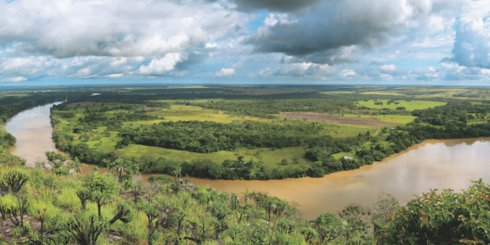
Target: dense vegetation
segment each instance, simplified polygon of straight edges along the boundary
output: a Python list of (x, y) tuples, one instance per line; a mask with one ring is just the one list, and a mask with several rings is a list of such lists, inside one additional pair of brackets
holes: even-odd
[(297, 146), (317, 138), (316, 133), (322, 129), (319, 125), (311, 124), (288, 124), (284, 125), (258, 122), (248, 121), (226, 124), (210, 122), (206, 122), (184, 121), (185, 122), (166, 122), (149, 126), (122, 130), (120, 134), (122, 138), (122, 145), (127, 145), (133, 143), (199, 152), (207, 153), (225, 150), (234, 150), (240, 147), (274, 147), (279, 148)]
[(227, 101), (217, 101), (211, 100), (204, 103), (187, 102), (184, 104), (203, 106), (201, 107), (226, 111), (240, 115), (256, 116), (270, 118), (275, 114), (282, 112), (291, 111), (329, 112), (332, 113), (339, 112), (346, 109), (354, 109), (355, 107), (350, 99), (339, 96), (316, 98), (318, 95), (313, 96), (311, 95), (306, 95), (307, 98), (279, 99), (275, 96), (270, 99), (255, 101), (235, 101), (231, 100)]
[[(209, 177), (238, 178), (267, 178), (264, 164), (241, 156), (219, 163), (201, 160), (174, 162), (166, 160), (156, 164), (153, 157), (124, 158), (116, 152), (95, 150), (105, 145), (94, 145), (91, 140), (94, 136), (109, 139), (114, 148), (122, 139), (117, 131), (159, 128), (162, 124), (177, 125), (177, 132), (185, 131), (182, 125), (208, 125), (212, 133), (220, 134), (223, 127), (228, 129), (224, 136), (234, 135), (242, 124), (233, 120), (225, 127), (223, 123), (163, 122), (159, 115), (152, 114), (155, 110), (132, 95), (110, 95), (112, 103), (121, 98), (130, 105), (113, 104), (98, 105), (88, 104), (91, 108), (105, 109), (87, 117), (86, 108), (81, 102), (86, 100), (90, 93), (74, 94), (68, 92), (63, 95), (74, 100), (56, 108), (53, 120), (57, 128), (70, 131), (57, 131), (55, 136), (59, 147), (66, 147), (72, 157), (59, 153), (47, 153), (50, 168), (25, 168), (22, 159), (9, 154), (6, 149), (12, 142), (0, 145), (0, 242), (7, 244), (245, 244), (490, 244), (490, 185), (478, 181), (460, 193), (447, 190), (438, 192), (432, 191), (417, 197), (402, 206), (392, 197), (384, 198), (372, 207), (348, 206), (337, 214), (325, 213), (310, 221), (303, 219), (296, 209), (288, 203), (261, 193), (246, 193), (239, 195), (221, 193), (209, 188), (190, 185), (181, 174), (199, 175), (206, 173)], [(353, 137), (327, 137), (321, 133), (322, 129), (314, 128), (317, 134), (305, 131), (305, 140), (310, 135), (320, 136), (318, 140), (300, 142), (306, 149), (304, 157), (312, 160), (306, 166), (298, 162), (284, 163), (283, 169), (299, 169), (313, 175), (330, 171), (352, 168), (400, 150), (428, 137), (446, 138), (466, 134), (480, 136), (488, 133), (487, 107), (486, 103), (462, 103), (454, 101), (444, 106), (412, 112), (418, 118), (412, 123), (365, 132)], [(152, 177), (148, 183), (135, 182), (130, 175), (145, 168), (172, 173), (172, 177), (164, 176)], [(109, 168), (107, 173), (94, 172), (84, 175), (77, 172), (82, 159), (97, 162)], [(280, 120), (270, 122), (258, 120), (251, 125), (271, 124), (263, 127), (274, 132), (281, 132), (282, 127), (289, 127), (297, 123)], [(60, 94), (53, 94), (50, 102), (59, 100)], [(354, 156), (351, 158), (336, 158), (337, 154)], [(190, 135), (183, 135), (182, 139), (189, 139)], [(121, 143), (122, 151), (128, 147)], [(69, 121), (76, 121), (75, 128)], [(145, 105), (142, 111), (138, 103)], [(118, 117), (120, 122), (113, 124)]]
[(381, 133), (375, 136), (365, 135), (363, 138), (360, 136), (356, 138), (364, 143), (364, 147), (355, 147), (352, 151), (355, 157), (347, 159), (333, 159), (330, 155), (336, 151), (324, 145), (314, 146), (306, 155), (314, 160), (322, 162), (324, 168), (326, 172), (331, 172), (351, 169), (366, 164), (370, 164), (375, 161), (379, 161), (392, 154), (397, 153), (425, 140), (430, 139), (448, 139), (452, 138), (485, 137), (490, 136), (490, 123), (469, 124), (469, 115), (484, 115), (490, 112), (490, 105), (477, 105), (466, 102), (453, 101), (446, 105), (426, 110), (417, 110), (413, 112), (413, 115), (418, 117), (415, 121), (406, 125), (383, 129)]
[[(412, 90), (393, 92), (365, 92), (359, 87), (355, 93), (351, 88), (339, 93), (338, 87), (332, 87), (330, 92), (306, 87), (285, 87), (281, 89), (253, 87), (243, 88), (242, 92), (235, 88), (212, 87), (196, 89), (137, 90), (110, 93), (95, 97), (77, 97), (53, 109), (54, 138), (58, 147), (85, 162), (106, 166), (106, 162), (122, 159), (132, 162), (144, 173), (162, 173), (171, 174), (178, 170), (184, 175), (222, 179), (264, 179), (309, 176), (319, 177), (332, 172), (352, 169), (381, 160), (390, 155), (401, 151), (426, 139), (436, 139), (490, 136), (490, 106), (487, 99), (469, 102), (454, 99), (431, 97), (433, 92), (411, 94)], [(296, 120), (281, 116), (283, 112), (313, 113), (303, 120)], [(338, 122), (323, 115), (334, 115), (348, 123)], [(369, 119), (386, 123), (371, 125)], [(367, 125), (362, 125), (364, 118)]]
[(157, 177), (145, 186), (128, 178), (119, 176), (119, 170), (111, 171), (109, 175), (94, 173), (84, 176), (79, 174), (57, 175), (47, 169), (28, 169), (16, 163), (7, 161), (0, 164), (0, 216), (2, 221), (0, 239), (3, 243), (42, 244), (136, 244), (145, 242), (149, 244), (370, 244), (392, 244), (396, 243), (413, 244), (485, 244), (489, 243), (490, 186), (478, 181), (462, 194), (449, 191), (427, 193), (412, 200), (405, 206), (401, 206), (392, 198), (381, 199), (372, 209), (353, 205), (347, 207), (338, 214), (326, 213), (311, 221), (304, 220), (297, 210), (284, 201), (259, 193), (246, 193), (239, 196), (221, 193), (208, 188), (194, 186), (177, 177)]

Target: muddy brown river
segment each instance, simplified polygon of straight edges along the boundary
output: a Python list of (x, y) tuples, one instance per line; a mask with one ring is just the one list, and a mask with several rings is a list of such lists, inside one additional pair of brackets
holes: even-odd
[(21, 112), (10, 119), (5, 126), (6, 130), (16, 138), (16, 145), (10, 150), (13, 154), (21, 157), (26, 160), (26, 165), (31, 167), (35, 166), (35, 163), (39, 161), (45, 161), (47, 160), (45, 152), (50, 151), (56, 151), (55, 145), (51, 137), (52, 133), (52, 127), (50, 121), (50, 109), (53, 105), (61, 103), (59, 102), (36, 107)]
[[(388, 158), (383, 161), (356, 170), (339, 172), (320, 178), (306, 178), (260, 181), (228, 180), (210, 180), (194, 178), (188, 179), (194, 184), (207, 185), (226, 192), (241, 193), (245, 191), (255, 191), (266, 192), (272, 195), (294, 203), (306, 218), (313, 218), (324, 212), (337, 212), (347, 205), (352, 203), (369, 206), (376, 202), (380, 197), (386, 194), (392, 195), (402, 202), (406, 201), (415, 195), (433, 189), (449, 188), (459, 190), (470, 185), (472, 180), (482, 178), (485, 182), (490, 182), (490, 138), (481, 139), (447, 140), (430, 140)], [(17, 144), (12, 150), (13, 154), (25, 158), (30, 166), (36, 161), (45, 159), (44, 152), (54, 150), (54, 145), (51, 139), (52, 130), (50, 125), (49, 112), (50, 105), (34, 108), (20, 113), (11, 119), (6, 126), (7, 130), (17, 138)], [(146, 179), (145, 176), (137, 176), (141, 179)]]

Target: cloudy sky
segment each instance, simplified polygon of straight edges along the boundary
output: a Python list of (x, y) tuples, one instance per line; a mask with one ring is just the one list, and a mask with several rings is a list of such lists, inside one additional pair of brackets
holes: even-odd
[(102, 82), (120, 83), (127, 82), (210, 83), (379, 83), (391, 84), (408, 83), (433, 84), (490, 84), (490, 0), (78, 0), (0, 0), (0, 84), (68, 83), (73, 82), (91, 83)]

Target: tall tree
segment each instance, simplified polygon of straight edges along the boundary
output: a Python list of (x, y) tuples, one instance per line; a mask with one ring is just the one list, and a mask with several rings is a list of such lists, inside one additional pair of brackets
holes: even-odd
[(107, 203), (113, 196), (116, 192), (116, 184), (113, 178), (109, 176), (95, 173), (87, 176), (84, 181), (83, 186), (87, 192), (90, 200), (94, 201), (97, 205), (99, 219), (102, 217), (101, 209), (103, 205)]

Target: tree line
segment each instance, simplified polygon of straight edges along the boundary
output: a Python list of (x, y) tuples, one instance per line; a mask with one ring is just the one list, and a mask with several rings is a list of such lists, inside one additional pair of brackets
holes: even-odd
[(231, 123), (201, 122), (195, 121), (179, 121), (177, 122), (163, 122), (158, 124), (141, 126), (134, 128), (125, 128), (120, 131), (121, 142), (119, 146), (126, 146), (131, 143), (197, 152), (208, 153), (224, 150), (234, 150), (241, 147), (265, 147), (282, 148), (302, 145), (305, 142), (314, 140), (322, 129), (321, 125), (312, 123), (280, 124), (246, 121)]

